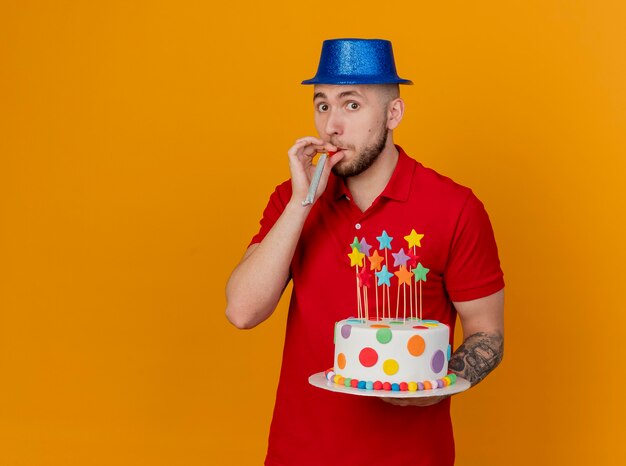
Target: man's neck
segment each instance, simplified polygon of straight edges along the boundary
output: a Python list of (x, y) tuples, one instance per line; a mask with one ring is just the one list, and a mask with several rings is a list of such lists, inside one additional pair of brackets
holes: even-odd
[(357, 176), (347, 178), (346, 183), (355, 203), (363, 212), (369, 208), (377, 197), (380, 195), (387, 185), (394, 171), (399, 157), (399, 153), (391, 139), (388, 139), (387, 144), (372, 166), (364, 172)]

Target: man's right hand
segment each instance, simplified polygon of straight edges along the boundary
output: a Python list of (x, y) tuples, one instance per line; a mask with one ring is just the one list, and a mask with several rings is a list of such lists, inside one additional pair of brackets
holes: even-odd
[[(317, 152), (336, 151), (337, 147), (313, 136), (298, 139), (288, 152), (293, 190), (292, 197), (270, 230), (260, 243), (251, 245), (242, 260), (230, 276), (226, 289), (227, 302), (226, 317), (238, 328), (252, 328), (269, 317), (276, 307), (290, 277), (290, 266), (310, 207), (303, 207), (302, 202), (306, 196), (315, 168), (312, 164), (312, 159)], [(332, 166), (344, 157), (340, 152), (327, 160), (314, 201), (325, 190)], [(264, 274), (259, 274), (258, 270), (263, 270)]]
[[(315, 155), (320, 152), (337, 151), (337, 147), (330, 143), (318, 138), (309, 136), (298, 139), (288, 152), (292, 186), (292, 201), (300, 203), (304, 200), (308, 192), (309, 187), (315, 168), (312, 162)], [(314, 198), (314, 202), (318, 199), (325, 190), (332, 167), (342, 159), (344, 154), (340, 152), (327, 160), (326, 164), (323, 171), (317, 191)]]

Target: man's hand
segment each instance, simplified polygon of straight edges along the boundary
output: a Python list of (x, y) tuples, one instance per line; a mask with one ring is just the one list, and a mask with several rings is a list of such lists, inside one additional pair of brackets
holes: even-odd
[[(306, 197), (315, 168), (312, 163), (313, 157), (320, 152), (336, 151), (338, 148), (330, 143), (315, 137), (304, 137), (297, 140), (295, 144), (290, 148), (288, 152), (292, 186), (292, 200), (299, 203)], [(342, 159), (344, 154), (340, 152), (327, 160), (320, 181), (314, 200), (318, 199), (320, 195), (324, 192), (332, 167)]]
[[(461, 320), (463, 331), (466, 336), (464, 342), (454, 353), (451, 358), (448, 367), (454, 373), (470, 382), (472, 387), (484, 379), (502, 361), (504, 344), (503, 333), (504, 291), (502, 290), (489, 296), (471, 301), (454, 303)], [(449, 395), (418, 398), (380, 398), (384, 401), (399, 406), (428, 406), (438, 403)]]
[(451, 395), (447, 395), (445, 396), (417, 397), (418, 398), (399, 398), (381, 397), (380, 399), (390, 404), (398, 406), (414, 406), (423, 407), (430, 406), (436, 404), (445, 399)]

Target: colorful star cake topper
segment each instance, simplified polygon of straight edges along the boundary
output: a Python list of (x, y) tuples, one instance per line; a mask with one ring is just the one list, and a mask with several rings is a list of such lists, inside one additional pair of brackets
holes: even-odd
[(426, 282), (427, 280), (426, 276), (430, 269), (424, 267), (421, 263), (418, 263), (416, 268), (411, 271), (415, 274), (415, 282), (422, 281)]
[(350, 257), (351, 263), (351, 267), (357, 266), (362, 267), (363, 267), (363, 260), (365, 256), (366, 255), (359, 251), (357, 247), (353, 247), (351, 253), (347, 255)]
[[(422, 321), (423, 307), (423, 302), (422, 298), (423, 288), (422, 282), (426, 282), (429, 269), (423, 266), (420, 260), (424, 255), (417, 254), (417, 247), (422, 248), (421, 242), (425, 235), (417, 233), (415, 229), (411, 229), (410, 234), (405, 236), (399, 235), (407, 241), (407, 246), (400, 248), (398, 252), (393, 253), (392, 246), (393, 237), (388, 234), (386, 230), (382, 230), (381, 235), (376, 237), (379, 245), (378, 249), (370, 244), (364, 236), (360, 239), (355, 236), (350, 246), (350, 265), (355, 268), (356, 300), (357, 314), (359, 319), (370, 320), (370, 310), (376, 309), (372, 319), (393, 319), (391, 310), (395, 308), (395, 320), (401, 316), (405, 319), (418, 318)], [(393, 257), (393, 270), (388, 270), (392, 266), (388, 256), (389, 252)], [(391, 279), (395, 276), (398, 280), (393, 280), (393, 286)], [(365, 258), (369, 260), (368, 268)]]
[(378, 254), (378, 250), (375, 250), (373, 254), (367, 258), (370, 260), (370, 270), (374, 270), (378, 271), (381, 269), (381, 265), (384, 260), (384, 257), (383, 257)]
[(381, 235), (382, 236), (376, 237), (379, 242), (379, 249), (383, 250), (384, 249), (390, 249), (391, 251), (391, 242), (393, 239), (393, 237), (390, 237), (384, 229)]
[(411, 268), (416, 266), (417, 263), (420, 256), (414, 254), (410, 251), (407, 251), (407, 254), (409, 258), (407, 261), (407, 268)]
[(410, 235), (404, 236), (404, 238), (408, 243), (408, 247), (411, 248), (415, 246), (420, 247), (421, 247), (421, 239), (423, 239), (424, 235), (425, 234), (417, 234), (415, 230), (413, 229), (412, 228)]
[(407, 260), (410, 258), (404, 252), (403, 248), (402, 247), (398, 253), (391, 253), (394, 258), (394, 267), (399, 266), (406, 266)]
[(406, 267), (402, 266), (401, 266), (399, 270), (393, 273), (398, 277), (399, 282), (398, 283), (399, 285), (404, 284), (410, 285), (411, 283), (411, 278), (414, 274), (409, 271), (408, 271)]
[(364, 267), (357, 275), (359, 279), (359, 283), (361, 287), (367, 287), (369, 288), (371, 284), (372, 274), (368, 269)]
[(367, 257), (368, 256), (370, 255), (370, 251), (372, 247), (372, 246), (367, 243), (365, 239), (366, 238), (362, 238), (359, 244), (360, 244), (360, 251), (364, 253)]
[(375, 274), (378, 279), (378, 286), (387, 285), (387, 286), (391, 286), (390, 279), (393, 275), (393, 274), (389, 272), (386, 265), (383, 265), (381, 271), (375, 273)]

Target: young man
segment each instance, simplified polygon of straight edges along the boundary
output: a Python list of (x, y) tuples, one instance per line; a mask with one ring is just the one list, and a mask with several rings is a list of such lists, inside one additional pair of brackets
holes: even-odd
[[(397, 239), (393, 251), (400, 249), (403, 236), (413, 229), (424, 235), (419, 252), (421, 261), (431, 269), (424, 285), (425, 317), (447, 323), (453, 332), (457, 312), (464, 331), (464, 343), (451, 357), (449, 368), (475, 385), (500, 363), (503, 352), (503, 279), (492, 229), (484, 207), (471, 191), (412, 160), (393, 140), (393, 131), (403, 119), (404, 103), (399, 97), (398, 84), (412, 84), (397, 76), (390, 42), (379, 40), (343, 39), (325, 41), (316, 77), (302, 83), (314, 85), (315, 124), (319, 137), (300, 137), (288, 151), (291, 179), (276, 188), (263, 214), (260, 231), (253, 238), (240, 264), (236, 267), (227, 284), (227, 318), (238, 328), (252, 328), (271, 316), (289, 279), (294, 283), (288, 319), (282, 367), (266, 459), (266, 465), (318, 465), (332, 461), (347, 465), (451, 465), (454, 461), (454, 445), (450, 415), (450, 398), (438, 397), (402, 399), (366, 397), (333, 393), (309, 386), (308, 377), (333, 365), (333, 324), (356, 313), (354, 270), (346, 262), (353, 237), (373, 239), (385, 231)], [(326, 163), (313, 205), (303, 205), (314, 169), (312, 158), (318, 152), (337, 151)]]

